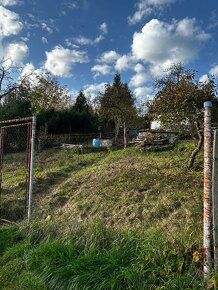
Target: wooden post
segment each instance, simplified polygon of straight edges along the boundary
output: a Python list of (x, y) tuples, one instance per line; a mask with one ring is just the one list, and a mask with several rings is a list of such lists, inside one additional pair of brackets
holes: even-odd
[(208, 101), (204, 103), (205, 112), (204, 110), (204, 201), (203, 224), (203, 238), (204, 260), (204, 267), (203, 265), (204, 277), (205, 279), (209, 279), (211, 274), (212, 265), (211, 254), (211, 242), (212, 236), (211, 232), (212, 226), (211, 228), (212, 222), (212, 213), (211, 209), (212, 205), (212, 177), (211, 154), (211, 112), (212, 102)]
[(213, 216), (213, 233), (214, 253), (214, 269), (217, 270), (218, 270), (218, 130), (215, 130), (214, 138), (213, 155), (213, 164), (212, 183), (212, 198)]

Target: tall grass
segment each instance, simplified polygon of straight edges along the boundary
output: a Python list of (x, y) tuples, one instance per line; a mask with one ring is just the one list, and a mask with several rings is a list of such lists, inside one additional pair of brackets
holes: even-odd
[(16, 244), (10, 243), (3, 249), (0, 261), (1, 268), (0, 273), (0, 281), (1, 289), (50, 289), (56, 290), (75, 289), (93, 289), (98, 290), (115, 289), (183, 289), (205, 289), (199, 264), (192, 262), (192, 253), (198, 248), (198, 244), (185, 245), (179, 241), (166, 241), (160, 232), (152, 232), (148, 236), (135, 230), (123, 231), (106, 228), (100, 224), (77, 226), (69, 227), (61, 236), (57, 224), (50, 223), (46, 226), (38, 223), (26, 226), (25, 224), (21, 229), (7, 228), (0, 229), (3, 239), (7, 240), (10, 232), (13, 241), (15, 236), (19, 238)]

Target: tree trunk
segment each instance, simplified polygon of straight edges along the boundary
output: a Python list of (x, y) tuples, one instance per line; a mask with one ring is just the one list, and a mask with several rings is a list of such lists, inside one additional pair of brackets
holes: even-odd
[(194, 150), (193, 150), (191, 155), (190, 158), (188, 166), (189, 169), (193, 167), (194, 162), (198, 153), (201, 149), (203, 145), (204, 137), (203, 132), (201, 132), (199, 122), (196, 122), (195, 124), (196, 126), (198, 137), (199, 138), (198, 143)]
[(120, 119), (118, 117), (115, 121), (114, 119), (115, 125), (115, 139), (114, 137), (115, 143), (116, 143), (118, 136), (121, 123)]

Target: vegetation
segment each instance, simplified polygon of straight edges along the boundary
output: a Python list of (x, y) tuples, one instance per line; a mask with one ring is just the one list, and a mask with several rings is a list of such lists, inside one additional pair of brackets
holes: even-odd
[(160, 121), (166, 128), (171, 128), (180, 132), (184, 132), (190, 136), (198, 136), (199, 140), (198, 144), (191, 156), (189, 163), (189, 169), (193, 166), (196, 155), (200, 150), (203, 144), (203, 135), (201, 130), (203, 126), (203, 105), (205, 101), (212, 101), (215, 109), (214, 118), (217, 118), (218, 102), (216, 95), (217, 86), (212, 78), (209, 78), (207, 82), (199, 82), (195, 80), (195, 72), (190, 70), (185, 70), (181, 64), (176, 64), (170, 68), (167, 74), (163, 77), (156, 81), (155, 85), (158, 91), (153, 100), (148, 101), (148, 108), (150, 116)]
[(82, 155), (63, 150), (48, 150), (38, 154), (36, 161), (35, 173), (37, 178), (34, 202), (34, 217), (43, 221), (29, 224), (21, 223), (16, 227), (1, 227), (0, 240), (3, 245), (0, 261), (1, 266), (0, 281), (2, 289), (31, 289), (34, 284), (34, 289), (175, 289), (205, 289), (205, 285), (203, 280), (201, 258), (193, 259), (193, 254), (197, 253), (197, 257), (201, 257), (202, 207), (202, 158), (197, 161), (194, 170), (188, 170), (184, 165), (194, 145), (189, 142), (182, 142), (169, 152), (149, 152), (145, 153), (136, 148), (129, 148), (125, 150), (91, 152)]
[(85, 96), (82, 90), (81, 92), (80, 90), (79, 94), (76, 99), (75, 103), (73, 107), (75, 111), (80, 112), (85, 112), (87, 113), (91, 111), (92, 109), (91, 105), (89, 105)]
[[(31, 223), (21, 222), (24, 215), (25, 172), (21, 170), (24, 160), (22, 153), (6, 154), (4, 162), (0, 213), (1, 217), (17, 222), (12, 226), (0, 226), (0, 288), (4, 290), (46, 289), (94, 289), (98, 290), (121, 289), (194, 289), (199, 290), (214, 286), (213, 278), (206, 286), (202, 273), (202, 216), (203, 162), (201, 153), (192, 169), (188, 169), (186, 164), (196, 144), (189, 141), (182, 141), (169, 151), (159, 152), (146, 152), (134, 147), (123, 150), (87, 148), (83, 154), (70, 150), (52, 149), (36, 152), (33, 210), (33, 218), (37, 221)], [(123, 125), (125, 137), (126, 128), (137, 124), (138, 118), (133, 96), (127, 85), (122, 83), (120, 75), (116, 73), (113, 84), (107, 84), (104, 92), (100, 94), (100, 108), (96, 113), (81, 90), (74, 104), (67, 104), (65, 90), (53, 79), (40, 76), (38, 84), (33, 88), (27, 82), (10, 90), (10, 84), (0, 92), (4, 99), (0, 107), (1, 118), (5, 119), (30, 115), (33, 111), (37, 112), (38, 124), (38, 131), (53, 134), (95, 131), (101, 120), (104, 127), (109, 122), (115, 130), (115, 138)], [(199, 130), (202, 120), (202, 102), (209, 99), (216, 101), (215, 94), (216, 87), (211, 78), (208, 83), (200, 84), (195, 82), (193, 72), (183, 70), (181, 66), (172, 67), (169, 75), (157, 82), (158, 92), (153, 101), (149, 103), (149, 113), (158, 118), (168, 126), (174, 125), (186, 132), (194, 132), (194, 126)]]
[(25, 89), (30, 92), (28, 97), (31, 103), (32, 109), (34, 113), (38, 113), (40, 110), (53, 109), (61, 109), (66, 108), (69, 102), (66, 88), (60, 86), (60, 85), (56, 79), (51, 77), (52, 76), (49, 75), (45, 76), (37, 76), (36, 81), (36, 83), (33, 87), (30, 83), (26, 83), (27, 88)]
[(0, 231), (2, 244), (0, 260), (1, 269), (0, 274), (1, 289), (40, 289), (56, 289), (60, 290), (75, 289), (105, 289), (173, 289), (205, 289), (205, 285), (199, 270), (199, 264), (192, 261), (192, 254), (199, 245), (193, 244), (185, 247), (181, 242), (173, 243), (167, 242), (160, 233), (154, 233), (147, 236), (135, 231), (118, 231), (107, 229), (101, 225), (89, 225), (69, 227), (67, 232), (60, 228), (61, 224), (49, 223), (37, 223), (29, 225), (23, 225), (19, 228), (11, 227), (3, 227)]
[(26, 77), (20, 77), (19, 82), (14, 81), (13, 77), (12, 76), (17, 73), (18, 69), (18, 68), (14, 66), (13, 61), (9, 58), (5, 59), (5, 58), (1, 59), (0, 60), (0, 99), (1, 101), (7, 99), (8, 96), (15, 93), (17, 91), (19, 91), (23, 84), (26, 80)]
[(137, 118), (137, 113), (134, 102), (135, 101), (134, 97), (127, 84), (122, 83), (120, 75), (116, 74), (114, 78), (113, 84), (107, 84), (105, 88), (105, 92), (101, 93), (99, 96), (100, 107), (99, 110), (101, 117), (106, 123), (112, 122), (114, 126), (115, 134), (114, 138), (116, 143), (119, 132), (121, 125), (123, 125), (124, 131), (124, 136), (128, 126), (133, 125)]

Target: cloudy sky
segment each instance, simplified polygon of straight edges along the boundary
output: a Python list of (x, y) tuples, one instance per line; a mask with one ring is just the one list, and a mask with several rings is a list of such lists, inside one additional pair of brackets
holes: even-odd
[(152, 95), (152, 82), (156, 78), (173, 63), (182, 62), (189, 68), (197, 70), (197, 78), (203, 81), (207, 79), (208, 73), (218, 77), (218, 0), (212, 0), (120, 0), (0, 0), (0, 58), (11, 57), (17, 65), (24, 67), (24, 72), (34, 71), (39, 72), (48, 71), (59, 80), (62, 85), (66, 85), (71, 92), (76, 92), (82, 88), (88, 96), (102, 90), (106, 82), (111, 82), (115, 72), (121, 72), (122, 80), (128, 83), (131, 89), (138, 98), (145, 98)]

